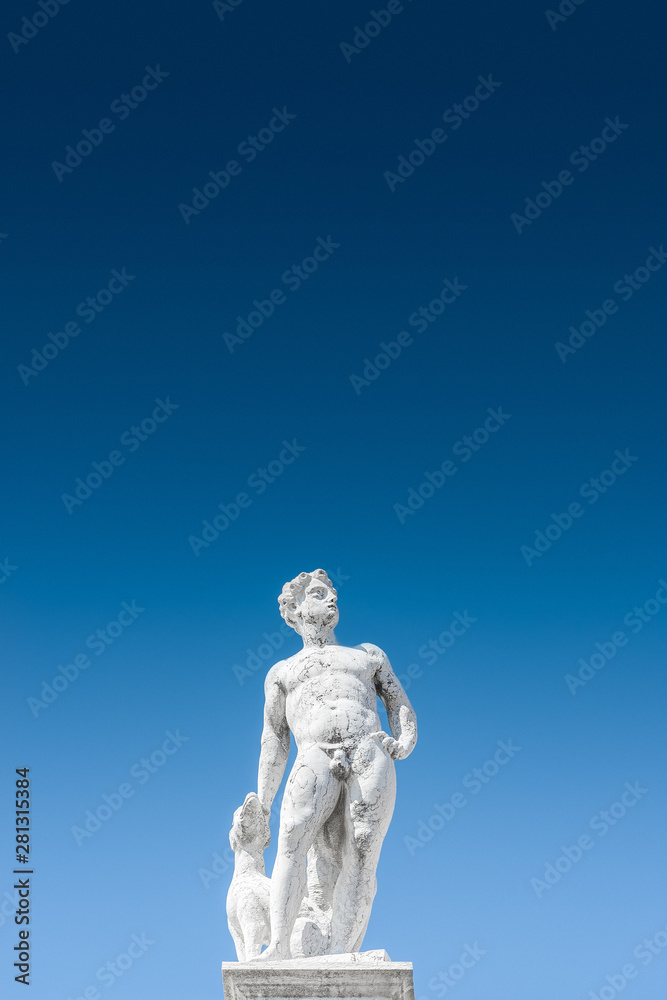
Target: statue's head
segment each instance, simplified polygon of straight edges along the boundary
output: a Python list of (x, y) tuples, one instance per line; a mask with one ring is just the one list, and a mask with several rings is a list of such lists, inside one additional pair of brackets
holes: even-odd
[(333, 629), (338, 622), (337, 593), (326, 572), (322, 569), (317, 569), (309, 573), (303, 572), (285, 584), (278, 599), (281, 615), (287, 623), (301, 635), (303, 634), (303, 624), (307, 622), (321, 629)]

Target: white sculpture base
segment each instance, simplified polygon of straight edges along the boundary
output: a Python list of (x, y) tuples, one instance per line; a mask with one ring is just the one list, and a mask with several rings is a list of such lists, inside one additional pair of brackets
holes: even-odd
[(222, 975), (225, 1000), (414, 1000), (413, 967), (410, 962), (391, 962), (385, 950), (268, 962), (257, 961), (248, 963), (222, 962)]

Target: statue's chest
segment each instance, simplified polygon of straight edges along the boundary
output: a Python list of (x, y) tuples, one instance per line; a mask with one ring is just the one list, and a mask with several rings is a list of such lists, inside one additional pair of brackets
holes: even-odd
[(357, 677), (364, 678), (368, 671), (367, 655), (353, 650), (325, 650), (307, 651), (294, 666), (294, 682), (303, 683), (316, 679), (329, 678), (334, 686), (339, 679)]

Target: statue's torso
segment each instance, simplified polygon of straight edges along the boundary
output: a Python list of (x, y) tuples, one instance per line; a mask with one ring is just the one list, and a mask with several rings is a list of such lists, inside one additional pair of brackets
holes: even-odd
[(286, 693), (286, 715), (289, 726), (299, 747), (314, 743), (328, 743), (355, 742), (360, 738), (380, 728), (374, 679), (377, 668), (377, 657), (372, 653), (359, 647), (333, 645), (320, 648), (307, 647), (283, 663), (280, 673), (280, 681)]

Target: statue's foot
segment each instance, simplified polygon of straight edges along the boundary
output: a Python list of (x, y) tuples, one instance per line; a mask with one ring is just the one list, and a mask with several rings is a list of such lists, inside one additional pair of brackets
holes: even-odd
[(279, 948), (275, 945), (270, 945), (265, 949), (255, 961), (285, 960), (291, 958), (289, 950), (283, 948)]

